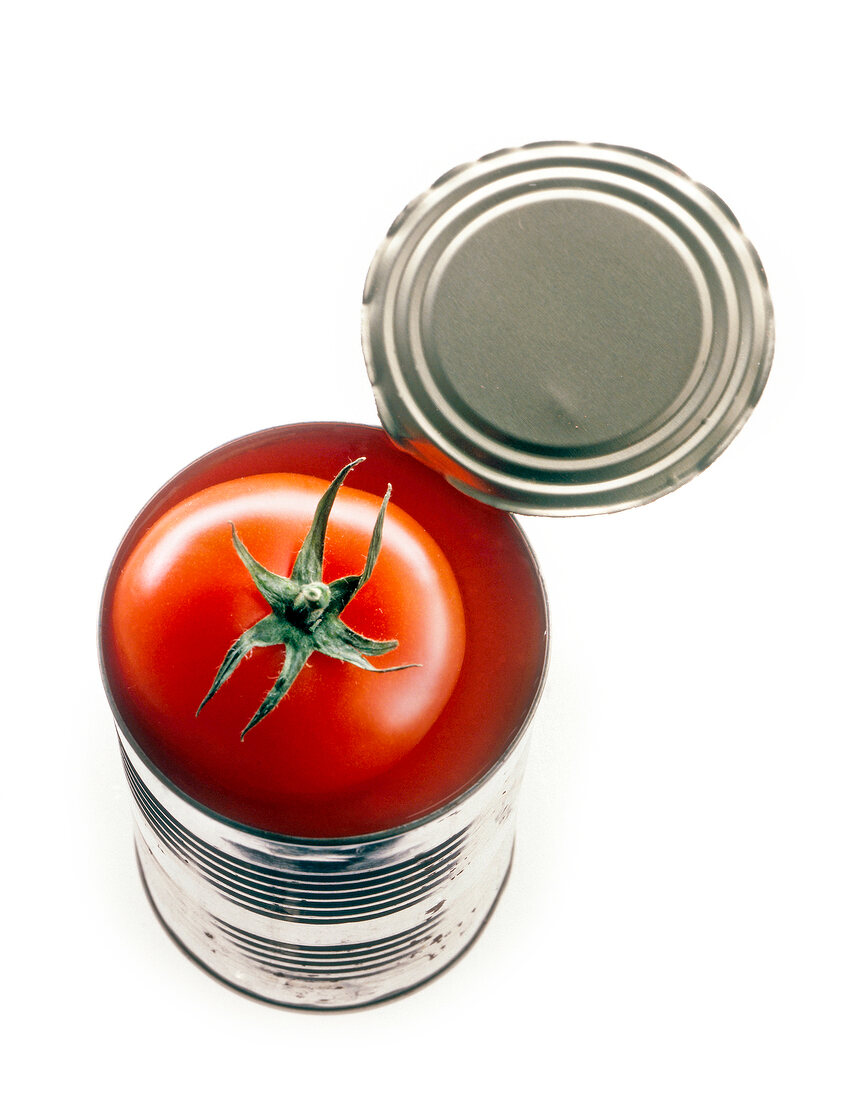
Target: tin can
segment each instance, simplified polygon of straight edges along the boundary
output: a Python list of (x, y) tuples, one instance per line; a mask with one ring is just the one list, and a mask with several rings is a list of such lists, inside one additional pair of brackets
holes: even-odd
[[(229, 444), (194, 463), (165, 486), (135, 520), (113, 563), (104, 595), (100, 632), (105, 687), (115, 714), (124, 769), (132, 795), (136, 849), (143, 880), (158, 915), (181, 946), (214, 975), (245, 992), (280, 1005), (327, 1009), (361, 1006), (399, 994), (432, 977), (457, 957), (478, 933), (496, 901), (509, 869), (514, 838), (516, 798), (526, 756), (529, 725), (544, 682), (547, 658), (547, 605), (535, 558), (513, 518), (473, 502), (415, 460), (395, 448), (380, 429), (348, 425), (310, 424), (274, 429)], [(410, 820), (388, 823), (384, 816), (370, 831), (331, 836), (281, 835), (226, 818), (185, 792), (149, 758), (123, 701), (123, 689), (112, 667), (109, 610), (114, 584), (137, 537), (173, 504), (203, 487), (247, 474), (282, 469), (305, 473), (334, 469), (346, 454), (368, 454), (368, 465), (387, 464), (396, 483), (409, 473), (430, 507), (430, 494), (443, 494), (460, 512), (444, 518), (437, 541), (448, 543), (447, 527), (468, 525), (479, 508), (494, 517), (513, 554), (534, 622), (533, 666), (525, 675), (527, 689), (511, 729), (501, 729), (497, 747), (468, 760), (464, 785), (446, 800), (422, 789)], [(368, 811), (353, 811), (350, 801), (343, 811), (349, 828)], [(459, 739), (472, 744), (472, 730), (463, 727)]]

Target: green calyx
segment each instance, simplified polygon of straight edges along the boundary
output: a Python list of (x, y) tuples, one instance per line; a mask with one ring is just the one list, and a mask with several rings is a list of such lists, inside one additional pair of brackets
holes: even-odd
[(397, 640), (380, 641), (367, 638), (350, 629), (339, 617), (350, 601), (371, 576), (381, 547), (383, 523), (391, 489), (390, 484), (380, 506), (362, 574), (343, 577), (328, 584), (322, 581), (324, 543), (327, 524), (336, 495), (348, 472), (365, 459), (359, 458), (345, 466), (334, 479), (318, 503), (311, 526), (300, 549), (289, 577), (274, 574), (254, 559), (231, 526), (233, 545), (254, 583), (271, 608), (271, 613), (243, 633), (229, 648), (211, 687), (198, 709), (197, 715), (254, 647), (284, 645), (285, 659), (280, 675), (241, 734), (241, 738), (277, 706), (285, 696), (308, 659), (314, 651), (374, 672), (389, 672), (416, 666), (407, 664), (385, 668), (376, 668), (366, 658), (391, 652), (398, 644)]

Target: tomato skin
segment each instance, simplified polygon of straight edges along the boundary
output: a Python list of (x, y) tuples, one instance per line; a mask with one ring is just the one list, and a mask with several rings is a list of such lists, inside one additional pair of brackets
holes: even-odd
[[(287, 576), (328, 482), (305, 475), (265, 472), (209, 486), (162, 514), (133, 547), (118, 578), (110, 609), (117, 673), (138, 719), (139, 741), (153, 762), (189, 794), (220, 812), (259, 825), (281, 801), (333, 795), (364, 783), (393, 765), (419, 744), (444, 708), (457, 682), (466, 646), (461, 594), (446, 557), (422, 527), (393, 503), (387, 510), (382, 550), (372, 575), (340, 616), (351, 628), (373, 639), (398, 639), (398, 649), (370, 661), (380, 667), (410, 663), (421, 666), (378, 674), (314, 653), (280, 704), (241, 740), (240, 734), (276, 678), (285, 655), (281, 646), (255, 649), (196, 717), (197, 711), (230, 644), (270, 611), (231, 544), (231, 523), (254, 558), (271, 571)], [(361, 573), (380, 500), (346, 485), (340, 491), (326, 532), (323, 580)]]

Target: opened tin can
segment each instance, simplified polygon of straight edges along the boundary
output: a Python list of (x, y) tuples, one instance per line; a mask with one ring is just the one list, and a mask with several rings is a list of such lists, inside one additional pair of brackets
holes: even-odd
[[(446, 966), (472, 941), (497, 898), (509, 868), (514, 835), (515, 798), (526, 755), (527, 731), (544, 682), (548, 652), (547, 603), (534, 557), (513, 517), (474, 502), (393, 444), (382, 430), (354, 424), (293, 424), (240, 439), (200, 459), (166, 485), (139, 515), (119, 549), (105, 589), (101, 622), (101, 648), (106, 689), (115, 714), (124, 766), (133, 798), (137, 851), (145, 886), (166, 927), (192, 956), (221, 979), (258, 997), (284, 1005), (334, 1009), (370, 1003), (411, 988)], [(112, 630), (112, 605), (119, 578), (134, 546), (173, 506), (206, 487), (274, 471), (327, 475), (358, 454), (367, 457), (357, 476), (361, 487), (381, 485), (387, 472), (401, 506), (415, 513), (449, 559), (463, 597), (467, 642), (459, 679), (445, 709), (417, 747), (393, 767), (359, 787), (274, 810), (272, 829), (214, 810), (219, 796), (173, 774), (119, 670)]]
[[(613, 146), (543, 143), (493, 154), (446, 174), (398, 215), (371, 266), (363, 294), (363, 352), (385, 432), (353, 425), (291, 425), (242, 439), (202, 458), (166, 485), (140, 514), (118, 551), (105, 591), (101, 627), (103, 669), (135, 807), (137, 849), (147, 890), (168, 929), (197, 960), (231, 985), (278, 1004), (323, 1008), (368, 1004), (411, 988), (447, 966), (479, 932), (507, 876), (514, 835), (514, 804), (527, 749), (527, 731), (544, 682), (548, 643), (546, 599), (534, 558), (510, 512), (550, 515), (592, 514), (643, 504), (679, 486), (713, 461), (737, 433), (762, 393), (773, 351), (773, 319), (764, 270), (730, 211), (715, 195), (660, 158)], [(114, 661), (110, 611), (115, 587), (136, 541), (169, 509), (192, 494), (230, 479), (280, 470), (326, 477), (363, 454), (361, 486), (393, 482), (398, 501), (438, 542), (455, 571), (467, 615), (467, 646), (457, 685), (441, 716), (410, 755), (367, 785), (313, 806), (302, 801), (261, 824), (215, 810), (205, 787), (167, 775)]]

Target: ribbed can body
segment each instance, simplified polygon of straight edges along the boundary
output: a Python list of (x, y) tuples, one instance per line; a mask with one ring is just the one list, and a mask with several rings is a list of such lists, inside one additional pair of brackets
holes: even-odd
[(298, 841), (249, 830), (209, 814), (171, 789), (121, 734), (121, 752), (133, 799), (137, 849), (144, 881), (159, 915), (180, 943), (212, 973), (244, 991), (281, 1005), (316, 1008), (346, 1008), (374, 1002), (410, 989), (443, 969), (472, 941), (496, 901), (510, 865), (514, 836), (514, 807), (526, 755), (527, 729), (509, 753), (470, 794), (432, 817), (391, 832), (347, 841)]

